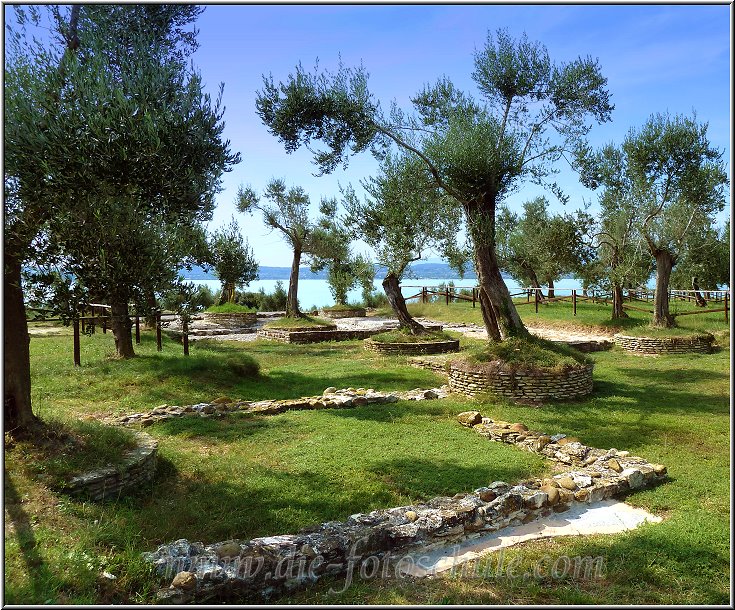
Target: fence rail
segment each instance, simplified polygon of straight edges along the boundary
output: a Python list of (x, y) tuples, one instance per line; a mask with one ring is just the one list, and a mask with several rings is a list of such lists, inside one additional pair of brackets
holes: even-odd
[[(80, 335), (87, 332), (88, 327), (90, 334), (95, 334), (97, 324), (102, 328), (103, 333), (107, 332), (108, 325), (112, 320), (111, 309), (110, 305), (95, 303), (88, 304), (89, 315), (85, 315), (87, 311), (87, 307), (82, 308), (81, 315), (74, 316), (71, 320), (73, 335), (73, 352), (74, 366), (81, 366), (81, 354)], [(131, 330), (135, 335), (135, 343), (140, 345), (140, 319), (150, 316), (155, 318), (157, 351), (162, 351), (162, 325), (171, 322), (177, 318), (176, 314), (163, 313), (160, 309), (143, 313), (137, 311), (128, 318), (133, 318)], [(182, 340), (185, 356), (189, 354), (188, 343), (188, 325), (184, 323)], [(68, 320), (60, 317), (51, 318), (41, 317), (37, 319), (31, 319), (27, 322), (65, 322)], [(26, 311), (37, 312), (51, 311), (43, 308), (26, 307)]]
[[(612, 293), (576, 288), (552, 288), (551, 293), (570, 291), (568, 296), (554, 296), (542, 295), (545, 288), (523, 287), (521, 291), (510, 295), (512, 297), (526, 297), (526, 302), (515, 302), (516, 307), (534, 304), (536, 314), (540, 303), (572, 301), (573, 315), (577, 316), (577, 302), (582, 301), (608, 305), (612, 298)], [(669, 293), (669, 299), (691, 302), (698, 302), (697, 294), (702, 295), (704, 302), (723, 303), (724, 307), (712, 309), (703, 306), (701, 311), (681, 312), (673, 314), (674, 316), (689, 315), (698, 315), (724, 312), (725, 323), (729, 322), (730, 298), (730, 290), (685, 290), (671, 289)], [(404, 298), (408, 300), (419, 299), (423, 303), (428, 303), (430, 297), (443, 297), (447, 305), (458, 300), (472, 302), (473, 309), (479, 300), (479, 286), (447, 286), (442, 290), (432, 287), (406, 285), (402, 288), (420, 288), (421, 292)], [(655, 291), (637, 288), (635, 289), (625, 289), (622, 308), (653, 314), (654, 310), (624, 303), (625, 301), (632, 302), (651, 303), (654, 297)]]

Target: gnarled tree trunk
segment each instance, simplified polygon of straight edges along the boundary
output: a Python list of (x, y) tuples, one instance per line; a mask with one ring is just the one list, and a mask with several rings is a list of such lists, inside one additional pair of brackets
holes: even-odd
[(550, 278), (548, 281), (548, 293), (547, 295), (549, 299), (555, 298), (554, 281)]
[(389, 272), (383, 280), (382, 285), (389, 302), (399, 322), (400, 328), (408, 328), (412, 334), (416, 335), (425, 333), (426, 329), (414, 319), (408, 311), (405, 301), (401, 291), (398, 277), (394, 272)]
[(112, 330), (115, 342), (117, 356), (124, 359), (132, 358), (135, 356), (132, 339), (131, 331), (132, 325), (129, 314), (129, 309), (127, 301), (117, 301), (113, 300), (111, 303), (111, 322)]
[(707, 303), (700, 290), (697, 277), (692, 277), (692, 288), (695, 292), (696, 306), (701, 307), (706, 307)]
[(615, 284), (612, 291), (613, 295), (612, 304), (612, 319), (618, 319), (629, 318), (628, 314), (624, 311), (623, 306), (623, 286)]
[(302, 250), (300, 246), (294, 246), (293, 253), (293, 257), (289, 282), (289, 286), (286, 304), (286, 317), (300, 317), (300, 313), (298, 305), (298, 288), (300, 265)]
[(4, 419), (5, 431), (15, 434), (26, 434), (38, 424), (38, 420), (32, 412), (29, 344), (30, 340), (25, 312), (21, 282), (21, 261), (8, 254), (6, 249), (4, 284)]
[(234, 282), (223, 282), (223, 284), (220, 296), (219, 303), (221, 305), (229, 303), (233, 303), (235, 299), (235, 286)]
[(500, 271), (493, 246), (475, 245), (474, 251), (480, 290), (480, 301), (483, 318), (489, 339), (497, 341), (513, 336), (527, 336), (528, 332), (520, 318)]
[(668, 292), (671, 274), (676, 259), (666, 250), (659, 250), (655, 253), (656, 265), (656, 282), (654, 298), (654, 314), (652, 322), (652, 326), (667, 328), (675, 326), (675, 322), (669, 311), (669, 296)]

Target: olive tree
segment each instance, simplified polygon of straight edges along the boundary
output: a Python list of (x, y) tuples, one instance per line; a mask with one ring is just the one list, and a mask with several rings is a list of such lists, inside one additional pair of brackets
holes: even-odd
[[(588, 119), (607, 121), (613, 108), (597, 60), (581, 57), (566, 63), (553, 64), (544, 45), (529, 41), (525, 35), (516, 41), (503, 29), (489, 36), (483, 48), (475, 53), (473, 78), (479, 91), (479, 99), (457, 89), (447, 77), (425, 87), (412, 98), (413, 112), (405, 112), (393, 104), (389, 113), (384, 112), (368, 90), (366, 70), (361, 66), (353, 69), (340, 65), (335, 74), (317, 69), (311, 74), (300, 66), (282, 82), (276, 83), (272, 76), (264, 77), (264, 87), (257, 93), (256, 110), (265, 124), (290, 153), (303, 145), (314, 151), (314, 160), (322, 174), (348, 162), (350, 155), (369, 150), (380, 157), (392, 146), (420, 161), (433, 183), (464, 214), (472, 244), (479, 286), (482, 314), (490, 339), (498, 340), (511, 335), (527, 334), (501, 275), (495, 248), (495, 207), (527, 180), (546, 185), (561, 196), (553, 180), (554, 164), (589, 131)], [(317, 142), (324, 143), (324, 149), (314, 149)]]
[(543, 298), (540, 288), (543, 281), (548, 287), (548, 298), (554, 298), (554, 284), (563, 274), (578, 272), (592, 256), (587, 240), (593, 217), (580, 209), (574, 214), (548, 214), (548, 200), (544, 197), (538, 197), (523, 204), (523, 214), (519, 216), (506, 205), (499, 207), (497, 222), (497, 247), (500, 266), (519, 282), (526, 283), (537, 290), (539, 297)]
[(347, 293), (358, 283), (364, 288), (372, 285), (375, 274), (374, 266), (363, 256), (355, 254), (352, 249), (353, 233), (338, 214), (339, 206), (336, 198), (323, 198), (320, 204), (320, 215), (314, 235), (314, 249), (311, 256), (311, 272), (327, 270), (327, 282), (336, 304), (347, 305)]
[(119, 356), (133, 356), (128, 302), (147, 302), (151, 294), (176, 278), (169, 254), (190, 252), (191, 241), (183, 237), (210, 216), (221, 173), (240, 160), (221, 139), (223, 109), (203, 93), (201, 78), (186, 61), (195, 47), (194, 33), (184, 31), (201, 11), (194, 6), (74, 5), (69, 10), (49, 6), (54, 36), (50, 42), (33, 36), (33, 27), (41, 23), (41, 12), (35, 8), (19, 12), (19, 27), (9, 33), (5, 75), (5, 193), (11, 195), (5, 203), (5, 411), (9, 425), (20, 429), (32, 425), (28, 345), (20, 270), (39, 246), (59, 254), (65, 269), (92, 293), (107, 299), (113, 309), (113, 331)]
[(303, 255), (310, 256), (317, 251), (318, 244), (317, 235), (317, 225), (310, 217), (310, 198), (302, 187), (287, 188), (284, 181), (280, 179), (272, 179), (266, 186), (262, 196), (268, 203), (264, 203), (252, 187), (241, 186), (238, 192), (236, 203), (239, 211), (246, 213), (252, 213), (254, 209), (260, 211), (267, 226), (280, 232), (292, 249), (292, 262), (286, 306), (286, 317), (301, 317), (298, 302), (298, 287), (300, 266)]
[(219, 304), (234, 303), (236, 294), (236, 287), (246, 286), (258, 277), (258, 266), (248, 242), (242, 235), (237, 221), (233, 218), (229, 224), (213, 233), (210, 240), (211, 259), (215, 273), (222, 284), (222, 289)]
[(721, 152), (712, 147), (707, 138), (707, 125), (698, 123), (696, 117), (672, 116), (654, 113), (640, 129), (630, 129), (619, 149), (610, 145), (595, 153), (585, 149), (578, 150), (583, 181), (592, 188), (603, 186), (629, 199), (635, 211), (634, 221), (651, 257), (655, 260), (656, 280), (652, 326), (669, 327), (674, 325), (674, 319), (669, 310), (669, 289), (672, 270), (697, 234), (710, 225), (715, 214), (723, 209), (727, 179)]
[(456, 241), (462, 222), (461, 213), (436, 186), (421, 162), (412, 156), (402, 153), (396, 156), (387, 155), (381, 165), (379, 174), (361, 182), (369, 197), (362, 202), (351, 187), (344, 190), (344, 202), (347, 213), (346, 221), (353, 229), (356, 235), (367, 243), (376, 252), (378, 264), (386, 267), (386, 274), (382, 282), (384, 291), (401, 327), (417, 335), (426, 331), (408, 312), (400, 287), (400, 282), (410, 263), (418, 261), (432, 249), (438, 250), (461, 274), (466, 259)]

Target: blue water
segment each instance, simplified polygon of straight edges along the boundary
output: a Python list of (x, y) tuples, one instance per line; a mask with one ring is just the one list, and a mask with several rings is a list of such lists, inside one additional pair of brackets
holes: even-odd
[[(335, 304), (326, 280), (299, 280), (298, 295), (300, 307), (305, 309)], [(420, 292), (422, 287), (436, 287), (443, 283), (453, 282), (456, 288), (471, 288), (476, 285), (474, 280), (442, 279), (407, 279), (401, 284), (404, 297), (413, 296)], [(564, 296), (570, 294), (572, 289), (582, 289), (579, 280), (571, 278), (559, 280), (555, 285), (557, 296)], [(268, 294), (274, 291), (277, 280), (258, 280), (253, 282), (244, 290), (256, 292), (262, 287)], [(206, 285), (217, 294), (222, 289), (219, 280), (189, 280), (198, 285)], [(360, 288), (348, 292), (348, 302), (358, 302), (362, 300)], [(521, 286), (512, 279), (506, 279), (506, 284), (512, 294), (521, 291)], [(375, 279), (374, 284), (378, 292), (382, 293), (381, 279)], [(282, 280), (284, 289), (288, 290), (288, 281)]]

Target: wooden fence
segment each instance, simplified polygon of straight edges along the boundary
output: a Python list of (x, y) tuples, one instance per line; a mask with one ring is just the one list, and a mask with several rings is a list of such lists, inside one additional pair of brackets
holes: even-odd
[[(553, 289), (554, 293), (562, 291), (570, 291), (570, 295), (549, 297), (543, 295), (544, 288), (522, 288), (520, 292), (509, 295), (515, 298), (526, 296), (526, 302), (515, 302), (517, 307), (533, 303), (537, 314), (539, 303), (571, 301), (573, 316), (577, 316), (577, 303), (581, 301), (611, 305), (612, 294), (591, 290), (560, 288)], [(696, 292), (706, 296), (705, 300), (714, 303), (722, 303), (724, 307), (714, 308), (704, 307), (700, 310), (673, 314), (674, 316), (695, 315), (724, 312), (725, 323), (729, 322), (730, 290), (669, 290), (669, 300), (696, 301)], [(405, 297), (406, 300), (420, 299), (420, 303), (428, 303), (430, 297), (439, 297), (444, 299), (448, 306), (450, 302), (463, 301), (472, 302), (473, 309), (479, 300), (479, 287), (448, 286), (441, 290), (437, 288), (407, 285), (402, 288), (421, 288), (419, 293)], [(624, 299), (628, 304), (623, 303), (623, 308), (652, 314), (654, 310), (629, 304), (633, 302), (651, 303), (655, 292), (638, 288), (624, 291)]]
[[(81, 366), (81, 354), (80, 335), (89, 329), (90, 334), (94, 334), (98, 325), (106, 334), (112, 320), (111, 307), (104, 304), (92, 303), (82, 310), (81, 315), (74, 317), (71, 322), (73, 333), (73, 354), (74, 366)], [(157, 351), (162, 351), (162, 325), (176, 318), (175, 314), (164, 314), (160, 309), (152, 312), (155, 317), (155, 323)], [(134, 332), (136, 344), (140, 344), (140, 319), (145, 316), (136, 311), (132, 317), (132, 325), (131, 332)], [(188, 325), (184, 324), (182, 330), (184, 354), (189, 355)], [(34, 321), (55, 322), (63, 322), (63, 318), (49, 318), (41, 316)], [(49, 311), (45, 309), (27, 307), (26, 311), (37, 312)], [(164, 320), (164, 316), (169, 319)]]

